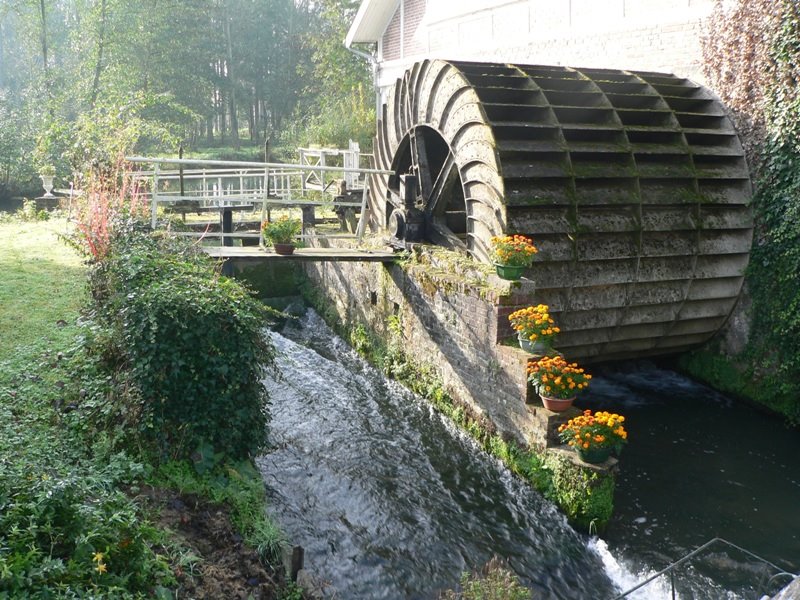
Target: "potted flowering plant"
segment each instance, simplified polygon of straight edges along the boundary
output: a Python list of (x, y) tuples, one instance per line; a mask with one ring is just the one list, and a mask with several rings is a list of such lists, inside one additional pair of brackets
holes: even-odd
[(555, 321), (550, 317), (548, 305), (540, 304), (515, 311), (508, 317), (513, 329), (517, 332), (520, 345), (522, 349), (535, 354), (545, 354), (549, 348), (555, 335), (560, 333), (560, 328), (555, 325)]
[(538, 251), (529, 238), (519, 235), (508, 235), (491, 237), (491, 255), (497, 271), (498, 276), (504, 279), (515, 280), (520, 278), (525, 268), (529, 267), (532, 263), (535, 255)]
[(302, 230), (302, 224), (300, 220), (284, 215), (273, 221), (264, 221), (261, 225), (261, 233), (265, 243), (274, 247), (276, 253), (286, 255), (292, 254), (295, 248), (294, 239)]
[(575, 363), (569, 363), (560, 355), (549, 357), (545, 356), (535, 361), (529, 362), (527, 370), (529, 381), (535, 385), (545, 407), (549, 410), (556, 412), (562, 412), (571, 406), (577, 394), (588, 386), (592, 377)]
[(620, 453), (624, 444), (627, 443), (627, 433), (624, 427), (625, 417), (617, 414), (603, 411), (597, 412), (593, 415), (591, 410), (585, 410), (583, 415), (576, 417), (561, 425), (558, 430), (561, 440), (574, 448), (583, 461), (591, 463), (605, 462), (612, 452)]

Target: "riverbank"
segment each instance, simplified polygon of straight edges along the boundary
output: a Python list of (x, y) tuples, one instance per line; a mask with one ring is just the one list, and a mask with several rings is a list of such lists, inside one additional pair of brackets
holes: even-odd
[(79, 255), (58, 239), (67, 228), (63, 220), (31, 223), (17, 220), (0, 224), (0, 273), (4, 273), (0, 290), (0, 442), (0, 495), (4, 508), (0, 517), (0, 589), (15, 597), (54, 593), (169, 598), (175, 594), (199, 597), (300, 597), (293, 587), (286, 588), (280, 561), (265, 561), (282, 545), (282, 534), (264, 520), (265, 495), (258, 472), (246, 465), (222, 465), (201, 475), (189, 463), (169, 462), (156, 465), (114, 448), (107, 434), (86, 438), (80, 427), (86, 410), (99, 410), (100, 406), (87, 406), (86, 398), (107, 387), (106, 375), (92, 369), (83, 343), (88, 332), (80, 312), (86, 300), (86, 271)]

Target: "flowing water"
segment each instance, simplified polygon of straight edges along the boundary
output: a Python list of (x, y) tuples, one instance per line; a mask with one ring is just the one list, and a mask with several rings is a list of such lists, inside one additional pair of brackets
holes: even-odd
[[(734, 496), (716, 499), (685, 457), (692, 454), (695, 464), (707, 463), (722, 452), (705, 435), (673, 444), (658, 407), (672, 398), (647, 387), (650, 376), (676, 376), (663, 372), (615, 372), (597, 379), (591, 403), (626, 409), (633, 440), (625, 452), (617, 499), (617, 511), (605, 541), (576, 533), (552, 504), (523, 484), (423, 401), (367, 365), (310, 310), (300, 322), (271, 337), (279, 352), (277, 375), (266, 380), (272, 401), (271, 451), (257, 460), (270, 496), (270, 510), (293, 543), (304, 546), (306, 565), (325, 585), (329, 598), (436, 598), (441, 590), (454, 587), (463, 571), (478, 569), (494, 555), (503, 557), (537, 599), (607, 599), (715, 535), (746, 543), (711, 524), (718, 516), (711, 507), (719, 503), (737, 515), (736, 527), (745, 521)], [(746, 598), (750, 590), (737, 579), (718, 586), (704, 573), (685, 569), (679, 580), (683, 598)], [(779, 562), (785, 551), (798, 556), (796, 532), (783, 536), (780, 547), (751, 549)], [(668, 584), (660, 580), (635, 598), (670, 598)], [(778, 507), (796, 507), (786, 518), (796, 520), (799, 500), (796, 477), (790, 494)], [(730, 403), (713, 395), (709, 406), (730, 411)], [(693, 415), (699, 425), (714, 414)], [(666, 441), (652, 433), (666, 428)], [(679, 377), (679, 386), (695, 385)], [(774, 491), (777, 496), (787, 491), (784, 485)], [(737, 573), (747, 563), (734, 562)], [(738, 481), (733, 466), (730, 481)], [(691, 417), (681, 414), (669, 422)]]

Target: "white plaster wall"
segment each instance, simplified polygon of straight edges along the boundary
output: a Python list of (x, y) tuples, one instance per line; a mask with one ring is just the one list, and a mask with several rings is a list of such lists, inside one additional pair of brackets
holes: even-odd
[[(530, 64), (547, 64), (580, 67), (599, 67), (674, 73), (703, 83), (701, 67), (701, 40), (706, 20), (714, 6), (714, 0), (431, 0), (425, 3), (400, 0), (405, 6), (405, 20), (410, 21), (410, 11), (424, 10), (424, 15), (417, 25), (405, 28), (406, 42), (398, 59), (380, 62), (378, 86), (389, 86), (411, 63), (424, 58), (437, 58)], [(384, 38), (379, 56), (388, 54), (385, 47), (390, 40)]]

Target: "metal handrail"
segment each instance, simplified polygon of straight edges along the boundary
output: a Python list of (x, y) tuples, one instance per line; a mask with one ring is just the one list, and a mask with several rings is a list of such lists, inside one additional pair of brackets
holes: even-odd
[(624, 592), (612, 598), (612, 600), (619, 600), (625, 598), (634, 592), (644, 587), (663, 575), (670, 574), (672, 598), (675, 599), (675, 590), (674, 571), (680, 566), (688, 562), (703, 552), (716, 543), (722, 543), (734, 548), (755, 559), (769, 566), (778, 572), (769, 579), (765, 585), (767, 585), (777, 578), (787, 576), (793, 579), (800, 575), (787, 572), (771, 562), (735, 544), (722, 538), (715, 537), (686, 555), (650, 577)]
[[(271, 207), (296, 207), (305, 210), (318, 206), (322, 206), (345, 210), (360, 208), (360, 218), (355, 228), (355, 237), (360, 240), (366, 230), (367, 198), (370, 193), (370, 175), (386, 175), (392, 171), (359, 167), (250, 162), (134, 156), (125, 158), (128, 162), (153, 165), (153, 169), (131, 173), (135, 180), (149, 182), (149, 196), (151, 203), (151, 224), (154, 229), (158, 222), (158, 204), (179, 205), (183, 203), (195, 203), (203, 210), (219, 210), (223, 230), (218, 237), (223, 244), (231, 237), (249, 237), (231, 232), (231, 210), (258, 209), (260, 204), (262, 222), (268, 217)], [(360, 201), (354, 198), (341, 197), (338, 189), (330, 191), (331, 184), (315, 190), (305, 185), (306, 174), (322, 172), (349, 173), (364, 178), (364, 185), (348, 191), (361, 194)], [(180, 190), (161, 189), (162, 182), (180, 181)], [(206, 233), (187, 233), (202, 238)], [(317, 234), (316, 237), (329, 238), (334, 236)], [(185, 189), (184, 182), (190, 183), (192, 189)], [(162, 164), (169, 169), (162, 170)]]
[(303, 171), (325, 171), (391, 175), (394, 171), (381, 169), (335, 166), (317, 166), (280, 163), (237, 161), (205, 160), (199, 159), (182, 159), (134, 156), (125, 158), (126, 161), (136, 163), (170, 164), (175, 165), (181, 164), (198, 166), (202, 165), (228, 167), (243, 167), (276, 169), (290, 167)]

